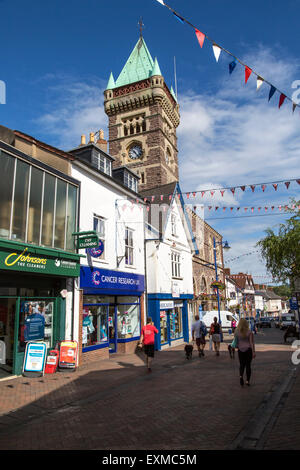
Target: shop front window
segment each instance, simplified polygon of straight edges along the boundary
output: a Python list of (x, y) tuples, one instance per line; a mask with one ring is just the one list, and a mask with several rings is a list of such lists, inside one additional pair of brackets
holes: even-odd
[(22, 161), (18, 160), (16, 174), (15, 191), (13, 205), (14, 203), (13, 216), (12, 239), (17, 240), (25, 240), (26, 232), (27, 210), (28, 191), (29, 185), (29, 174), (30, 166)]
[(83, 317), (82, 336), (82, 343), (83, 347), (91, 346), (96, 345), (100, 345), (108, 342), (108, 307), (104, 305), (99, 306), (92, 306), (84, 307)]
[(2, 168), (2, 173), (6, 178), (2, 178), (0, 188), (0, 199), (1, 203), (0, 208), (0, 236), (4, 238), (9, 238), (11, 213), (12, 199), (13, 182), (14, 174), (15, 160), (2, 152), (1, 154)]
[(53, 347), (53, 319), (54, 305), (53, 301), (45, 300), (27, 300), (25, 301), (21, 301), (20, 307), (19, 328), (18, 348), (18, 352), (24, 352), (26, 347), (26, 343), (30, 341), (45, 341), (47, 348)]
[(139, 305), (136, 304), (132, 305), (117, 305), (117, 311), (118, 319), (117, 317), (118, 325), (118, 339), (123, 339), (136, 337), (140, 337), (140, 316)]
[(175, 307), (174, 310), (170, 311), (170, 339), (173, 340), (180, 338), (183, 336), (182, 322), (182, 311), (180, 307)]

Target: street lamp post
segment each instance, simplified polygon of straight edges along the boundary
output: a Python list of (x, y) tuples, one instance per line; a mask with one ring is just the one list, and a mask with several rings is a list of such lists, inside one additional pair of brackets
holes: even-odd
[[(217, 283), (218, 281), (218, 274), (217, 265), (216, 246), (218, 245), (222, 245), (222, 242), (217, 242), (215, 238), (216, 237), (213, 237), (213, 242), (214, 256), (215, 274)], [(218, 310), (218, 316), (219, 324), (222, 325), (220, 313), (220, 302), (219, 289), (217, 285), (216, 287), (217, 292)], [(227, 251), (228, 249), (229, 251), (230, 247), (227, 241), (225, 241), (223, 247), (223, 249)], [(223, 341), (223, 336), (221, 333), (221, 341)]]

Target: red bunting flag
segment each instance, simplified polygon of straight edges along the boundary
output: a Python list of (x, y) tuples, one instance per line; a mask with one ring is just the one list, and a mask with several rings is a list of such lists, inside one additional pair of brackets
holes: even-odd
[(150, 209), (149, 205), (148, 207), (147, 205), (147, 211), (151, 210)]
[(251, 208), (252, 214), (254, 210), (254, 207)]
[(193, 195), (194, 199), (196, 197), (196, 193), (194, 191)]
[(272, 212), (274, 210), (274, 206), (272, 206), (271, 208)]
[(255, 185), (251, 185), (250, 187), (251, 187), (253, 193), (255, 190)]
[(285, 184), (288, 190), (290, 183), (291, 182), (285, 182)]
[(268, 209), (268, 207), (265, 207), (265, 211), (269, 210)]
[(286, 204), (285, 206), (285, 210), (288, 210), (288, 206)]
[(258, 207), (258, 211), (262, 210), (261, 209), (261, 207)]
[(230, 211), (234, 210), (233, 209), (233, 207), (230, 207)]
[(198, 40), (201, 47), (202, 49), (203, 45), (205, 38), (205, 34), (204, 34), (197, 29), (195, 29), (195, 32)]
[(245, 212), (246, 212), (248, 208), (246, 206), (245, 208)]
[(226, 207), (223, 207), (223, 211), (227, 210), (226, 209)]
[(231, 191), (234, 195), (235, 193), (235, 188), (231, 188)]
[(300, 185), (300, 179), (299, 179), (297, 180), (296, 180), (299, 185)]
[(213, 197), (214, 193), (216, 192), (214, 191), (209, 192), (211, 193), (211, 197)]
[(144, 202), (147, 202), (147, 198), (144, 198)]
[(172, 195), (169, 195), (169, 200), (173, 199), (172, 198)]
[(163, 200), (164, 196), (162, 195), (160, 196), (161, 202)]
[(266, 185), (262, 185), (261, 188), (262, 186), (262, 190), (264, 193), (266, 186)]
[(209, 212), (212, 208), (212, 206), (207, 207), (209, 208)]
[(278, 206), (280, 212), (281, 210), (281, 206), (282, 205)]
[(240, 188), (243, 190), (241, 191), (245, 191), (246, 186), (240, 186)]
[(216, 212), (218, 210), (218, 206), (216, 206), (215, 208)]
[[(223, 198), (225, 191), (226, 190), (220, 190), (220, 192)], [(300, 181), (300, 180), (299, 179), (299, 181)]]
[(252, 72), (252, 71), (249, 67), (245, 66), (245, 84), (246, 84)]
[(285, 96), (283, 93), (281, 93), (279, 101), (279, 108), (281, 107), (283, 103), (286, 98), (286, 94)]
[(273, 186), (275, 190), (276, 192), (277, 190), (278, 184), (273, 184)]
[(187, 193), (187, 197), (189, 200), (190, 193)]
[(152, 202), (154, 201), (155, 197), (156, 196), (152, 196), (151, 198)]
[(201, 197), (203, 197), (205, 193), (205, 191), (202, 191), (201, 193)]

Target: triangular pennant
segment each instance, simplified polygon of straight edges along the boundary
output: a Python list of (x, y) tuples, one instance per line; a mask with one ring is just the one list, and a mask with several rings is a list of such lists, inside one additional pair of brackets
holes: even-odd
[(299, 185), (300, 185), (300, 179), (298, 179), (296, 180)]
[(196, 197), (196, 193), (194, 191), (193, 193), (193, 197), (195, 198)]
[(218, 61), (220, 56), (221, 50), (221, 48), (215, 44), (213, 44), (213, 50), (216, 61), (217, 63)]
[(240, 186), (240, 188), (243, 190), (241, 191), (245, 191), (246, 186)]
[(207, 207), (209, 208), (209, 212), (212, 208), (212, 206)]
[(182, 23), (184, 23), (184, 19), (174, 12), (173, 11), (173, 15)]
[(165, 5), (163, 0), (157, 0), (158, 2), (164, 6), (165, 6)]
[(144, 198), (144, 202), (147, 202), (147, 198)]
[(199, 43), (201, 48), (203, 47), (203, 45), (205, 38), (205, 34), (204, 34), (197, 29), (195, 29), (195, 32)]
[(263, 184), (261, 187), (262, 187), (262, 191), (264, 192), (266, 187), (267, 186)]
[(290, 182), (285, 182), (286, 187), (288, 190), (290, 183)]
[(233, 209), (233, 207), (230, 207), (230, 211), (234, 210)]
[(246, 211), (244, 212), (246, 212), (248, 208), (246, 206), (244, 210)]
[(152, 196), (151, 199), (152, 203), (154, 201), (155, 197), (156, 196)]
[(274, 206), (272, 206), (271, 208), (272, 212), (274, 210)]
[(237, 64), (237, 63), (235, 60), (229, 63), (229, 72), (231, 75), (234, 70)]
[(217, 211), (219, 207), (217, 205), (215, 208), (216, 212)]
[(248, 68), (250, 67), (245, 66), (245, 84), (246, 84), (252, 72), (252, 69)]
[(223, 211), (227, 210), (226, 209), (226, 207), (223, 207)]
[(293, 114), (297, 106), (297, 104), (293, 102), (292, 107), (292, 112), (293, 110)]
[(279, 106), (278, 106), (280, 110), (280, 106), (281, 107), (283, 103), (286, 98), (286, 95), (282, 93), (281, 93), (279, 101)]
[(201, 197), (203, 197), (205, 193), (205, 191), (202, 191), (201, 193)]
[(253, 214), (254, 208), (255, 207), (251, 207), (251, 210)]
[(213, 196), (215, 192), (216, 191), (210, 191), (211, 195), (212, 198)]
[(231, 191), (234, 196), (235, 193), (235, 188), (231, 188)]
[(269, 95), (269, 99), (267, 100), (271, 101), (270, 100), (273, 96), (276, 91), (276, 89), (272, 84), (270, 90)]
[(277, 190), (278, 184), (274, 183), (273, 186), (275, 190), (276, 192)]
[(250, 187), (251, 187), (253, 193), (255, 190), (255, 185), (251, 185)]
[(169, 195), (169, 200), (173, 199), (172, 198), (172, 195)]
[(258, 211), (262, 210), (261, 209), (261, 207), (258, 207)]
[(282, 205), (278, 206), (280, 212), (281, 210), (281, 206)]
[(163, 200), (164, 196), (162, 195), (160, 196), (161, 202)]
[(237, 207), (237, 211), (241, 210), (240, 209), (240, 207)]
[(225, 191), (226, 190), (220, 190), (220, 192), (223, 198)]
[(187, 193), (187, 197), (189, 200), (190, 194), (190, 193)]
[(257, 79), (257, 91), (259, 90), (262, 85), (264, 81), (264, 79), (258, 76)]
[(265, 211), (269, 210), (268, 209), (268, 207), (265, 207)]

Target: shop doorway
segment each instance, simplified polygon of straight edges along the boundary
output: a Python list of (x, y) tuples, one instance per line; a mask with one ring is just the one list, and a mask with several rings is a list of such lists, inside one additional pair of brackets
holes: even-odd
[(117, 339), (118, 333), (117, 320), (117, 316), (116, 309), (115, 305), (110, 305), (109, 308), (108, 316), (109, 332), (109, 352), (112, 353), (116, 353), (117, 351)]
[(3, 297), (5, 298), (0, 298), (0, 369), (3, 375), (6, 372), (11, 373), (13, 369), (14, 343), (15, 335), (15, 328), (16, 306), (17, 301), (16, 298), (7, 298)]

